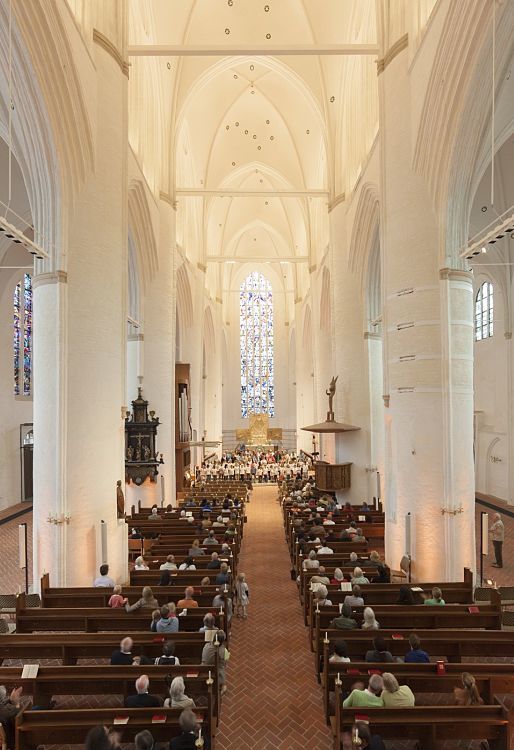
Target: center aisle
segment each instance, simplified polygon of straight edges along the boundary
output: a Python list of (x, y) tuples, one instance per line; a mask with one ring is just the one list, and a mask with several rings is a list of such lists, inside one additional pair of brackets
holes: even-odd
[(277, 486), (254, 485), (251, 502), (246, 506), (248, 521), (245, 527), (238, 571), (246, 573), (250, 594), (247, 621), (233, 617), (230, 660), (227, 670), (227, 692), (224, 697), (217, 743), (218, 750), (268, 750), (279, 748), (290, 750), (329, 750), (332, 746), (330, 731), (323, 719), (322, 693), (314, 675), (313, 658), (308, 645), (308, 634), (304, 625), (296, 586), (290, 579), (290, 560), (285, 538), (280, 507), (277, 501)]

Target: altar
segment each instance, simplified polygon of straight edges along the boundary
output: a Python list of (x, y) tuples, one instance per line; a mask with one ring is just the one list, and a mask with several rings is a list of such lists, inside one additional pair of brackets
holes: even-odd
[(247, 447), (256, 450), (263, 449), (267, 449), (282, 442), (283, 437), (282, 428), (269, 428), (269, 415), (262, 413), (258, 414), (249, 414), (249, 427), (246, 429), (240, 429), (236, 430), (236, 439), (238, 443), (243, 443)]

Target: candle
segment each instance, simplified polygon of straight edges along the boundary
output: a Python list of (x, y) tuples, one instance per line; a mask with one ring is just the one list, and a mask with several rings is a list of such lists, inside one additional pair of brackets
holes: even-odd
[(212, 679), (211, 674), (211, 670), (209, 670), (208, 675), (209, 680), (211, 680)]

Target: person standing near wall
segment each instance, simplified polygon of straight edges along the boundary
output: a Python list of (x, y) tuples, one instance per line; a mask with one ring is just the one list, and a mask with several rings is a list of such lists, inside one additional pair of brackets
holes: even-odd
[(495, 567), (502, 568), (503, 566), (502, 550), (504, 539), (504, 525), (499, 513), (495, 513), (493, 517), (493, 523), (490, 529), (490, 533), (492, 534), (492, 538), (495, 555), (495, 561), (491, 564)]

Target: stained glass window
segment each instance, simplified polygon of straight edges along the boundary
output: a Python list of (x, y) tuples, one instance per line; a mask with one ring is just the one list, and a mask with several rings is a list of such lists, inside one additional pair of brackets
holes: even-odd
[(484, 282), (479, 289), (475, 301), (475, 341), (479, 341), (493, 336), (493, 285), (489, 282)]
[(240, 344), (241, 366), (241, 415), (245, 418), (250, 414), (264, 413), (272, 417), (275, 411), (274, 398), (273, 308), (272, 288), (270, 283), (260, 272), (252, 272), (240, 286)]
[(14, 376), (14, 394), (28, 396), (31, 392), (32, 348), (32, 293), (31, 278), (29, 274), (24, 274), (23, 280), (16, 285), (13, 298), (13, 354)]

